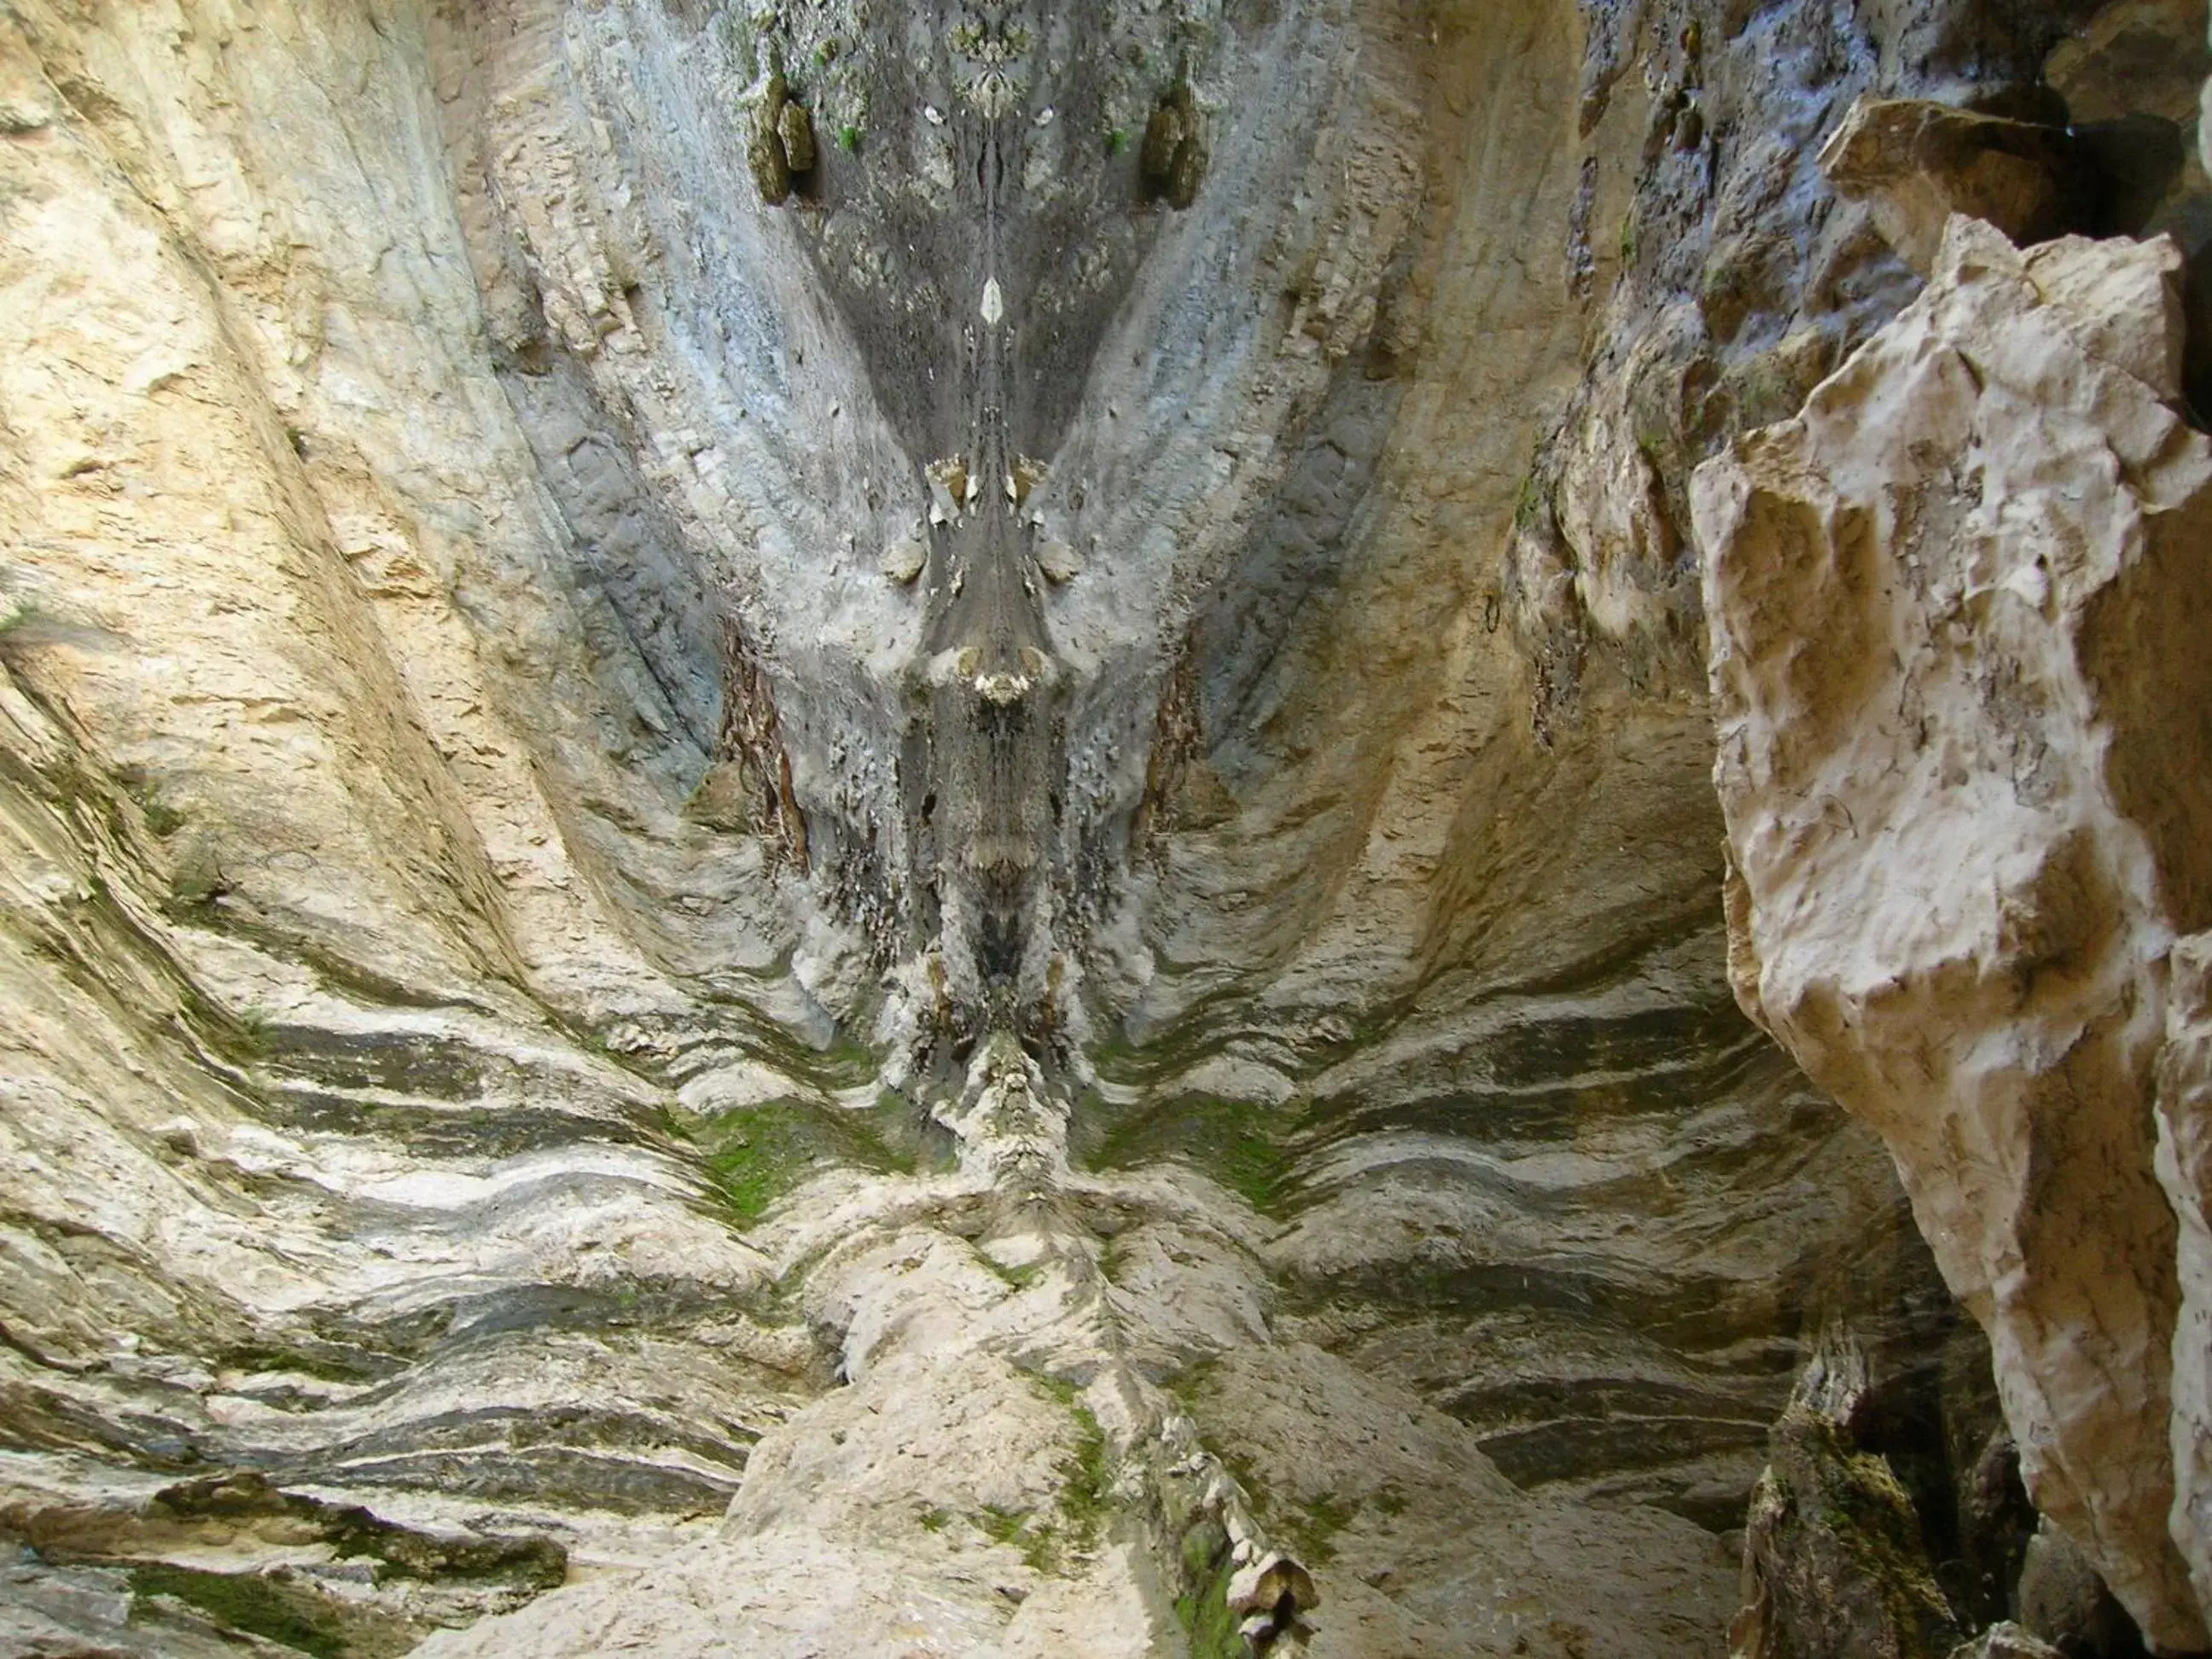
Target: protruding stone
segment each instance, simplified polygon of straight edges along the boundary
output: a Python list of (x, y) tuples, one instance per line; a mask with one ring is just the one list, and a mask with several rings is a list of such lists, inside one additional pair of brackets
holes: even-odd
[(902, 537), (884, 547), (879, 561), (879, 570), (887, 580), (899, 586), (909, 585), (921, 575), (927, 562), (927, 550), (921, 542), (913, 537)]
[(939, 524), (957, 522), (964, 511), (969, 497), (969, 475), (965, 458), (955, 454), (928, 463), (924, 470), (930, 495), (932, 521)]
[(1230, 1610), (1243, 1615), (1258, 1613), (1278, 1615), (1286, 1596), (1296, 1611), (1311, 1610), (1320, 1606), (1320, 1597), (1310, 1574), (1299, 1563), (1279, 1550), (1270, 1550), (1237, 1569), (1230, 1580), (1225, 1594)]
[(20, 136), (45, 130), (52, 125), (52, 111), (42, 100), (8, 88), (0, 88), (0, 135)]
[(2063, 317), (2092, 357), (2121, 369), (2149, 386), (2161, 400), (2172, 404), (2181, 397), (2185, 326), (2180, 286), (2185, 263), (2180, 248), (2162, 236), (2138, 245), (2139, 252), (2124, 261), (2112, 258), (2109, 244), (2082, 237), (2066, 237), (2026, 250), (2024, 268), (2044, 301)]
[(1188, 83), (1179, 82), (1161, 100), (1148, 122), (1140, 152), (1140, 167), (1146, 180), (1176, 208), (1183, 210), (1193, 204), (1207, 162), (1200, 116)]
[(1948, 1659), (2063, 1659), (2062, 1653), (2017, 1624), (2003, 1620), (1986, 1629), (1972, 1639), (1954, 1649)]
[(1064, 585), (1080, 574), (1085, 568), (1085, 561), (1072, 545), (1064, 539), (1048, 538), (1038, 547), (1036, 557), (1039, 572), (1054, 585)]
[(1745, 1606), (1730, 1627), (1730, 1659), (1940, 1659), (1949, 1653), (1960, 1634), (1932, 1571), (1914, 1507), (1886, 1459), (1859, 1446), (1855, 1427), (1871, 1392), (1863, 1355), (1845, 1338), (1830, 1337), (1810, 1360), (1770, 1439), (1770, 1462), (1753, 1492), (1744, 1544)]
[[(2205, 1624), (2170, 1532), (2175, 1439), (2192, 1468), (2204, 1435), (2186, 1410), (2169, 1417), (2179, 1285), (2175, 1206), (2191, 1200), (2180, 1176), (2154, 1174), (2150, 1102), (2173, 938), (2212, 916), (2212, 774), (2201, 714), (2212, 695), (2203, 640), (2212, 625), (2212, 447), (2168, 406), (2172, 249), (2123, 240), (2019, 251), (1988, 224), (1952, 218), (1924, 293), (1816, 389), (1800, 416), (1747, 436), (1695, 474), (1691, 500), (1704, 566), (1718, 789), (1739, 887), (1729, 893), (1731, 975), (1768, 1028), (1819, 1085), (1884, 1135), (1947, 1281), (1990, 1334), (2002, 1402), (2038, 1510), (2067, 1531), (2160, 1651), (2202, 1649)], [(2180, 1364), (2204, 1367), (2201, 1326)]]
[(1010, 706), (1020, 701), (1031, 688), (1032, 681), (1025, 675), (1000, 672), (977, 675), (973, 682), (975, 690), (984, 701), (1000, 707)]
[(763, 202), (771, 205), (780, 204), (788, 198), (791, 188), (791, 167), (780, 123), (787, 99), (783, 78), (778, 72), (770, 74), (753, 110), (747, 142), (747, 162)]
[(785, 101), (777, 117), (777, 129), (783, 144), (789, 172), (793, 174), (809, 173), (816, 165), (817, 153), (811, 113), (804, 106), (793, 101)]
[(1869, 203), (1877, 228), (1904, 261), (1923, 276), (1929, 276), (1948, 217), (1959, 212), (1992, 223), (2017, 244), (2043, 240), (2062, 231), (2066, 176), (2070, 168), (2067, 136), (2061, 130), (1966, 111), (1928, 100), (1859, 98), (1818, 156), (1822, 171), (1841, 195)]
[(1171, 206), (1185, 210), (1193, 204), (1206, 169), (1208, 155), (1201, 139), (1194, 136), (1186, 138), (1176, 149), (1164, 193)]
[(1163, 184), (1170, 173), (1176, 153), (1187, 134), (1182, 108), (1171, 99), (1157, 106), (1146, 125), (1139, 156), (1141, 171), (1148, 179)]

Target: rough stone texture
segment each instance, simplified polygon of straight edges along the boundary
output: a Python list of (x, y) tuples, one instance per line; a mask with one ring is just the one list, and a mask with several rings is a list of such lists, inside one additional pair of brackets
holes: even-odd
[[(796, 1650), (1238, 1651), (1244, 1637), (1325, 1652), (1684, 1652), (1719, 1644), (1735, 1526), (1811, 1330), (1843, 1315), (1928, 1425), (1938, 1498), (1972, 1473), (1982, 1428), (1948, 1445), (1950, 1372), (1982, 1364), (1907, 1217), (1887, 1160), (1731, 1004), (1686, 473), (1732, 433), (1784, 412), (1916, 284), (1813, 162), (1850, 100), (2015, 94), (2078, 8), (1905, 0), (1853, 14), (1780, 3), (1176, 4), (737, 8), (688, 0), (19, 3), (0, 21), (0, 1387), (5, 1525), (40, 1553), (0, 1602), (102, 1642), (142, 1615), (188, 1650), (221, 1620), (131, 1576), (188, 1562), (294, 1573), (308, 1612), (393, 1632), (499, 1613), (433, 1651)], [(299, 1502), (363, 1504), (432, 1553), (557, 1541), (576, 1582), (517, 1611), (534, 1582), (380, 1578), (289, 1507), (266, 1527), (158, 1507), (180, 1482), (248, 1470)], [(1238, 1574), (1285, 1553), (1320, 1600), (1249, 1610)]]
[(1950, 1659), (2056, 1659), (2060, 1651), (2011, 1621), (2000, 1621), (1954, 1650)]
[(2178, 1651), (2203, 1645), (2202, 1617), (2167, 1526), (2175, 1462), (2165, 1448), (2179, 1286), (2173, 1213), (2153, 1170), (2149, 1086), (2166, 1030), (2167, 952), (2207, 905), (2203, 573), (2212, 539), (2212, 446), (2179, 419), (2178, 255), (2170, 245), (2063, 240), (2021, 252), (1990, 227), (1954, 218), (1926, 293), (1816, 391), (1802, 416), (1746, 438), (1698, 473), (1694, 497), (1711, 629), (1718, 784), (1732, 854), (1730, 969), (1741, 1000), (1828, 1091), (1884, 1134), (1947, 1281), (1990, 1334), (2004, 1405), (2038, 1507), (2068, 1529), (2155, 1644)]
[(2178, 1220), (2177, 1260), (2180, 1296), (2173, 1341), (2172, 1445), (2176, 1480), (2172, 1532), (2190, 1566), (2202, 1604), (2212, 1600), (2212, 1224), (2207, 1195), (2212, 1195), (2212, 937), (2196, 933), (2176, 939), (2168, 958), (2167, 1043), (2157, 1061), (2158, 1173)]
[[(816, 1258), (805, 1291), (816, 1325), (842, 1331), (841, 1389), (762, 1439), (719, 1535), (642, 1574), (579, 1585), (424, 1645), (423, 1654), (770, 1653), (883, 1650), (896, 1641), (957, 1653), (1115, 1656), (1170, 1650), (1188, 1634), (1206, 1652), (1208, 1618), (1240, 1612), (1232, 1569), (1288, 1553), (1319, 1588), (1292, 1638), (1300, 1651), (1346, 1656), (1681, 1651), (1725, 1617), (1726, 1564), (1716, 1540), (1690, 1522), (1642, 1507), (1605, 1510), (1522, 1492), (1497, 1471), (1465, 1425), (1317, 1349), (1267, 1340), (1263, 1282), (1252, 1228), (1223, 1229), (1204, 1182), (1152, 1174), (1103, 1181), (1068, 1170), (1062, 1117), (1040, 1095), (1041, 1074), (1009, 1040), (982, 1055), (958, 1114), (962, 1169), (923, 1189), (817, 1190), (767, 1235), (783, 1253)], [(1162, 1354), (1212, 1358), (1175, 1400), (1146, 1376), (1185, 1370)], [(1103, 1527), (1109, 1496), (1127, 1519)]]
[(2013, 1596), (2020, 1624), (2036, 1636), (2066, 1652), (2097, 1655), (2134, 1651), (2141, 1646), (2133, 1625), (2078, 1547), (2065, 1534), (2047, 1524), (2039, 1527), (2029, 1541)]
[(1824, 1341), (1800, 1379), (1770, 1438), (1770, 1460), (1752, 1497), (1744, 1545), (1744, 1604), (1730, 1628), (1730, 1659), (1907, 1659), (1949, 1654), (1960, 1634), (1927, 1552), (1922, 1520), (1888, 1462), (1860, 1443), (1871, 1394), (1865, 1356), (1838, 1334)]
[(2051, 52), (2044, 67), (2046, 82), (2064, 102), (2078, 149), (2096, 175), (2100, 202), (2088, 223), (2076, 227), (2099, 234), (2170, 235), (2188, 258), (2183, 296), (2189, 319), (2185, 387), (2200, 417), (2212, 404), (2212, 179), (2201, 158), (2205, 136), (2198, 118), (2201, 84), (2212, 71), (2212, 51), (2207, 51), (2208, 12), (2203, 0), (2112, 0)]

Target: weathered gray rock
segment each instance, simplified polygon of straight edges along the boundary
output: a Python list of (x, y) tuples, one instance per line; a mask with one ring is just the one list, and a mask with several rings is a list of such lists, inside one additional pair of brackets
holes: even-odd
[(2019, 1624), (2037, 1638), (2063, 1651), (2096, 1655), (2129, 1651), (2136, 1644), (2134, 1628), (2081, 1550), (2063, 1534), (2045, 1524), (2029, 1540), (2014, 1595)]
[[(1273, 1556), (1297, 1563), (1316, 1595), (1243, 1613), (1280, 1652), (1670, 1654), (1711, 1650), (1731, 1605), (1727, 1550), (1802, 1344), (1844, 1312), (1932, 1422), (1959, 1328), (1875, 1135), (1842, 1116), (1729, 1002), (1686, 471), (1731, 431), (1782, 414), (1910, 293), (1911, 278), (1812, 164), (1832, 106), (1858, 91), (1958, 96), (2041, 60), (2043, 8), (1597, 5), (944, 7), (893, 28), (862, 9), (497, 0), (461, 6), (23, 4), (0, 22), (0, 1422), (9, 1442), (0, 1522), (41, 1542), (8, 1591), (46, 1641), (204, 1648), (220, 1620), (128, 1575), (216, 1561), (231, 1593), (279, 1569), (388, 1636), (499, 1615), (434, 1641), (459, 1651), (1167, 1653), (1239, 1641), (1231, 1581)], [(427, 1578), (376, 1575), (306, 1504), (452, 1547)], [(254, 1514), (161, 1516), (158, 1492), (248, 1469), (270, 1483)], [(533, 1539), (576, 1564), (568, 1588), (462, 1569)], [(1164, 158), (1131, 153), (1167, 87)]]
[(1770, 1438), (1770, 1461), (1753, 1492), (1746, 1528), (1743, 1561), (1744, 1604), (1730, 1627), (1730, 1659), (1919, 1659), (1949, 1655), (1960, 1638), (1954, 1614), (1935, 1577), (1918, 1513), (1887, 1460), (1858, 1443), (1870, 1386), (1864, 1354), (1848, 1338), (1832, 1333), (1802, 1373)]

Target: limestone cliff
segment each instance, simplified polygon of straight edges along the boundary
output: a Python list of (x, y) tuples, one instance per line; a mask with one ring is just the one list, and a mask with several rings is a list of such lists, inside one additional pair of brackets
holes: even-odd
[(2166, 1521), (2175, 1494), (2166, 1403), (2179, 1291), (2174, 1214), (2202, 1201), (2177, 1167), (2169, 1202), (2154, 1175), (2153, 1077), (2166, 1035), (2166, 957), (2206, 902), (2197, 826), (2211, 821), (2196, 751), (2204, 693), (2199, 563), (2212, 552), (2212, 446), (2178, 417), (2179, 338), (2172, 245), (2057, 240), (2022, 252), (1988, 225), (1954, 216), (1924, 295), (1815, 393), (1800, 417), (1748, 438), (1698, 473), (1696, 500), (1707, 564), (1721, 795), (1735, 873), (1731, 964), (1741, 997), (1820, 1082), (1883, 1130), (1948, 1283), (1989, 1329), (2031, 1493), (2076, 1534), (2154, 1641), (2180, 1650), (2202, 1644), (2202, 1624)]
[[(1696, 1654), (1726, 1644), (1749, 1504), (1820, 1334), (1849, 1328), (1869, 1437), (1961, 1633), (2015, 1611), (2010, 1428), (2035, 1498), (2164, 1650), (2200, 1644), (2207, 1380), (2196, 890), (2195, 605), (2204, 180), (2194, 155), (2202, 5), (1201, 0), (1094, 4), (677, 0), (8, 0), (0, 30), (0, 1526), (24, 1551), (0, 1585), (0, 1647), (58, 1652)], [(1942, 500), (1913, 545), (1887, 520), (1832, 556), (1756, 469), (1818, 441), (1804, 488)], [(1923, 386), (1913, 354), (2011, 329), (2008, 368)], [(1948, 625), (2027, 665), (1988, 677), (1887, 647)], [(1905, 221), (2013, 203), (2019, 222), (1953, 231), (1924, 289)], [(1987, 427), (1986, 536), (1931, 479)], [(1909, 1035), (1853, 1047), (1818, 1023), (1840, 982)], [(1908, 693), (1943, 738), (1869, 781)], [(1784, 709), (1745, 683), (1813, 656), (1838, 665)], [(1912, 897), (1916, 870), (1960, 885), (1956, 914)], [(1791, 780), (1836, 769), (1832, 824)], [(1863, 166), (1820, 164), (1850, 118)]]

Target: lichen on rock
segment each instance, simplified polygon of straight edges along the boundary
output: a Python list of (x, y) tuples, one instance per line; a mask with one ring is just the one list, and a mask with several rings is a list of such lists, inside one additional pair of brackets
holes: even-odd
[(1872, 1402), (1865, 1357), (1846, 1334), (1831, 1332), (1802, 1374), (1770, 1437), (1770, 1460), (1752, 1496), (1744, 1541), (1744, 1605), (1732, 1625), (1729, 1651), (1734, 1659), (1946, 1659), (1962, 1638), (1954, 1613), (1936, 1581), (1917, 1512), (1886, 1458), (1858, 1443)]

